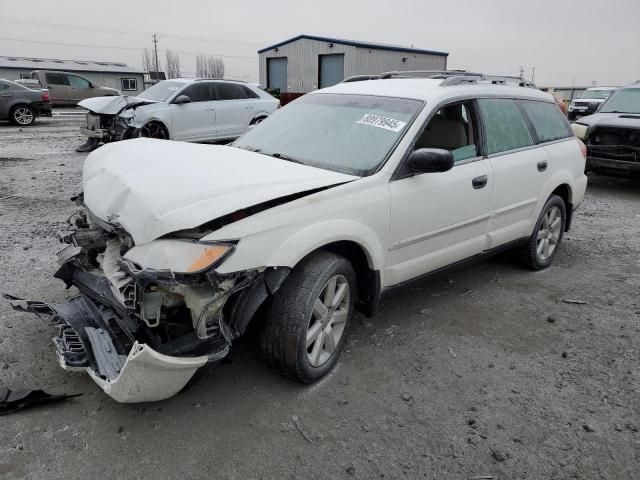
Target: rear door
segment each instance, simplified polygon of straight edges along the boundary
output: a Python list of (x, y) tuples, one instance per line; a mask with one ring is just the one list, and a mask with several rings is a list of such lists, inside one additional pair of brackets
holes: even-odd
[(203, 81), (199, 81), (185, 87), (177, 96), (186, 95), (191, 99), (191, 103), (177, 104), (172, 103), (170, 106), (171, 116), (171, 124), (172, 139), (194, 141), (207, 140), (215, 138), (217, 132), (215, 123), (216, 121), (215, 92), (212, 82)]
[(14, 93), (9, 85), (1, 81), (0, 82), (0, 118), (3, 119), (8, 117), (10, 109), (12, 105), (12, 98)]
[(538, 146), (518, 102), (514, 99), (488, 98), (479, 100), (480, 110), (483, 122), (488, 157), (491, 163), (494, 176), (492, 203), (493, 215), (489, 223), (489, 249), (530, 235), (532, 230), (531, 220), (549, 175), (549, 157), (546, 150)]
[(61, 73), (49, 72), (45, 72), (45, 78), (49, 92), (52, 104), (57, 105), (67, 105), (71, 104), (70, 95), (71, 88), (66, 75)]
[(232, 83), (215, 82), (216, 94), (216, 124), (218, 137), (236, 137), (245, 132), (256, 110), (256, 104), (259, 99), (257, 95), (244, 85)]

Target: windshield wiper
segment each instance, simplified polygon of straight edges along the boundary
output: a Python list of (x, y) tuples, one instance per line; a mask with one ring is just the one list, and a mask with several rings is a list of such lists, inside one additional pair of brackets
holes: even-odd
[(279, 153), (275, 152), (277, 153), (264, 153), (264, 154), (275, 158), (284, 160), (289, 161), (291, 162), (305, 165), (305, 163), (293, 157), (288, 156), (284, 154)]

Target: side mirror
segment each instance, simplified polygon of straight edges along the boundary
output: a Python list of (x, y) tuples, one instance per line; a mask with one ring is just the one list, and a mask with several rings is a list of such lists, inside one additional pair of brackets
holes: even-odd
[(182, 94), (184, 95), (180, 95), (172, 102), (175, 104), (182, 104), (191, 103), (191, 100), (189, 96)]
[(598, 108), (600, 105), (600, 103), (595, 101), (591, 101), (589, 102), (588, 103), (588, 111), (591, 112), (596, 112)]
[(408, 169), (411, 173), (416, 174), (440, 172), (445, 172), (451, 169), (454, 164), (454, 159), (452, 153), (448, 150), (432, 148), (421, 148), (413, 151), (410, 155), (407, 162)]

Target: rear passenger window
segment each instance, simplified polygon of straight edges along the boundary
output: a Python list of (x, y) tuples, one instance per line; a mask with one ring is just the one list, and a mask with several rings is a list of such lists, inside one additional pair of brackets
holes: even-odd
[(219, 100), (233, 100), (253, 98), (257, 98), (257, 95), (244, 85), (235, 84), (227, 83), (217, 83), (216, 85), (217, 95)]
[(542, 102), (525, 101), (527, 102), (520, 102), (525, 112), (532, 124), (537, 137), (540, 142), (547, 142), (573, 136), (560, 110), (555, 104)]
[(492, 154), (516, 149), (533, 145), (534, 142), (524, 117), (514, 100), (506, 99), (480, 99), (479, 102), (485, 128), (488, 154)]

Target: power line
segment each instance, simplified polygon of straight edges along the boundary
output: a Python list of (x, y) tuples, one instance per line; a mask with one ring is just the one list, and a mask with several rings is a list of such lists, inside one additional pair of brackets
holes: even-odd
[[(1, 18), (0, 23), (17, 24), (31, 26), (36, 26), (64, 30), (94, 33), (98, 32), (108, 34), (119, 33), (117, 34), (144, 36), (147, 37), (155, 32), (135, 30), (98, 27), (86, 27), (82, 26), (49, 22), (35, 22), (27, 21), (11, 18)], [(260, 46), (260, 44), (245, 42), (229, 41), (229, 40), (187, 35), (173, 34), (162, 32), (156, 32), (164, 37), (190, 41), (222, 43), (247, 46), (252, 48)]]
[[(0, 41), (17, 41), (25, 43), (32, 43), (53, 45), (60, 46), (101, 49), (118, 50), (141, 51), (143, 47), (123, 47), (100, 45), (78, 44), (60, 42), (37, 40), (32, 40), (21, 38), (0, 37)], [(217, 57), (243, 59), (255, 61), (258, 55), (252, 56), (231, 55), (212, 53), (207, 53), (207, 55), (212, 55)], [(186, 54), (192, 54), (197, 55), (205, 52), (185, 51), (174, 51), (175, 53)]]

